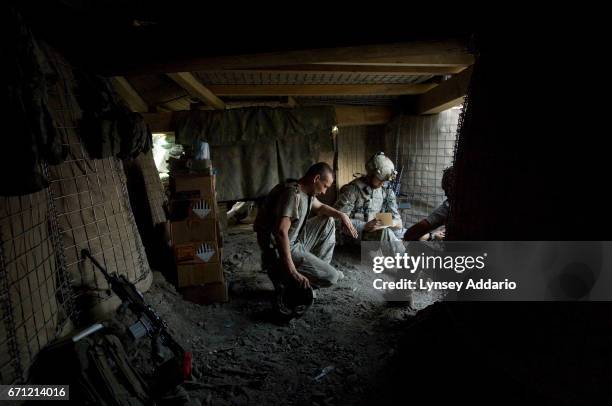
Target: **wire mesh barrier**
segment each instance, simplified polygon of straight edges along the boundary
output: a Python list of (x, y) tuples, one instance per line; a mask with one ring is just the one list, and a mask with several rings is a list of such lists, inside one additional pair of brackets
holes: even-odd
[(59, 76), (58, 84), (49, 91), (49, 102), (57, 128), (68, 151), (67, 159), (61, 164), (53, 166), (42, 163), (42, 170), (51, 186), (33, 194), (0, 198), (0, 338), (0, 383), (6, 384), (23, 382), (36, 355), (47, 343), (72, 328), (71, 322), (79, 323), (80, 310), (91, 310), (94, 305), (111, 303), (105, 292), (108, 284), (89, 262), (83, 261), (80, 255), (81, 248), (88, 248), (109, 271), (125, 275), (144, 291), (151, 282), (151, 274), (130, 205), (122, 163), (114, 158), (90, 160), (77, 135), (77, 121), (81, 113), (74, 97), (75, 85), (71, 67), (56, 53), (46, 50)]
[(392, 123), (388, 129), (387, 139), (392, 142), (388, 155), (393, 160), (397, 167), (402, 168), (401, 193), (406, 195), (399, 201), (409, 203), (408, 207), (402, 204), (400, 206), (404, 227), (409, 227), (427, 216), (445, 200), (444, 192), (440, 186), (443, 170), (452, 165), (459, 113), (459, 109), (450, 109), (439, 114), (424, 116), (401, 116)]
[(65, 135), (68, 157), (62, 164), (50, 167), (49, 173), (50, 189), (55, 201), (58, 223), (63, 241), (67, 270), (80, 300), (84, 300), (84, 305), (96, 304), (109, 298), (106, 294), (107, 283), (88, 261), (83, 261), (80, 255), (81, 249), (86, 248), (110, 271), (125, 275), (133, 282), (150, 281), (150, 270), (130, 205), (122, 163), (117, 158), (90, 159), (77, 134), (77, 123), (81, 113), (74, 96), (75, 87), (72, 67), (59, 55), (52, 52), (52, 58), (60, 78), (56, 93), (50, 96), (60, 103), (54, 110), (57, 126)]
[(0, 302), (3, 322), (0, 326), (0, 376), (3, 384), (22, 380), (36, 353), (57, 335), (59, 328), (66, 320), (66, 315), (59, 302), (64, 287), (60, 284), (54, 242), (49, 233), (48, 221), (50, 213), (48, 207), (47, 191), (43, 191), (20, 197), (7, 197), (0, 200)]

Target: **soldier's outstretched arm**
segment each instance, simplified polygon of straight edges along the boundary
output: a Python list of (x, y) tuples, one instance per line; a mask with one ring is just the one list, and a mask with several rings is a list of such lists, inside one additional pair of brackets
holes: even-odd
[(343, 226), (353, 238), (358, 238), (358, 233), (347, 214), (332, 207), (324, 204), (315, 198), (313, 201), (312, 208), (313, 212), (327, 216), (339, 219)]
[(429, 232), (432, 228), (431, 224), (425, 219), (415, 224), (408, 229), (404, 235), (403, 240), (406, 241), (413, 241), (422, 240), (424, 235)]
[(350, 216), (354, 209), (358, 198), (358, 190), (351, 184), (346, 184), (340, 189), (339, 196), (335, 204), (334, 203), (334, 208), (348, 215), (354, 228), (355, 228), (359, 234), (364, 228), (366, 224), (366, 221), (350, 217)]

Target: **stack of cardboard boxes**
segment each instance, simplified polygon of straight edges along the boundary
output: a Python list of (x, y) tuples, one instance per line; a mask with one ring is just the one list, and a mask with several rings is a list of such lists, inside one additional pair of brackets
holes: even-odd
[(186, 299), (200, 303), (210, 303), (227, 301), (227, 287), (224, 279), (221, 261), (222, 251), (218, 220), (218, 210), (216, 202), (215, 183), (215, 175), (209, 175), (182, 173), (174, 173), (170, 179), (170, 188), (172, 195), (169, 205), (170, 225), (170, 235), (175, 261), (177, 265), (178, 287)]

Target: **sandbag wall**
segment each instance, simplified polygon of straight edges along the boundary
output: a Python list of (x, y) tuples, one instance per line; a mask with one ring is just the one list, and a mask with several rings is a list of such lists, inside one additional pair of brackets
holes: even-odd
[(152, 276), (130, 204), (122, 162), (118, 158), (90, 159), (79, 138), (78, 125), (80, 110), (76, 101), (73, 70), (59, 54), (47, 49), (47, 54), (59, 77), (56, 85), (48, 90), (49, 102), (54, 120), (68, 153), (63, 163), (51, 166), (41, 162), (41, 172), (45, 174), (50, 186), (35, 193), (18, 196), (0, 197), (0, 318), (0, 384), (7, 384), (25, 381), (35, 355), (50, 341), (71, 331), (74, 325), (85, 325), (96, 317), (111, 312), (118, 304), (118, 298), (107, 295), (108, 284), (90, 262), (81, 259), (80, 250), (86, 247), (108, 271), (125, 275), (144, 292), (149, 288)]
[(66, 267), (77, 295), (77, 299), (84, 309), (102, 303), (102, 311), (111, 309), (116, 301), (104, 304), (110, 297), (105, 294), (109, 286), (101, 273), (95, 269), (91, 261), (82, 259), (80, 253), (84, 247), (110, 272), (126, 275), (131, 282), (139, 283), (141, 290), (146, 290), (150, 284), (151, 274), (142, 242), (131, 209), (122, 162), (117, 158), (90, 159), (78, 135), (78, 122), (81, 113), (75, 97), (76, 89), (72, 68), (62, 56), (51, 51), (50, 56), (60, 77), (56, 93), (50, 95), (57, 125), (65, 135), (68, 157), (62, 164), (50, 167), (49, 174), (50, 188), (57, 210), (57, 219), (61, 234), (66, 261)]
[(37, 352), (57, 336), (67, 324), (74, 311), (69, 281), (61, 262), (62, 249), (58, 230), (53, 221), (54, 214), (49, 189), (25, 196), (0, 198), (0, 314), (2, 318), (0, 325), (0, 383), (5, 384), (23, 380)]

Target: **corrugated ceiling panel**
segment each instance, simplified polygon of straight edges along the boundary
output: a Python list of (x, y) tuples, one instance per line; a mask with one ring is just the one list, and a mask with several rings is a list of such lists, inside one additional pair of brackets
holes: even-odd
[(393, 83), (404, 84), (421, 83), (433, 77), (432, 75), (406, 76), (391, 74), (365, 73), (310, 73), (298, 72), (294, 73), (288, 72), (248, 72), (217, 71), (215, 72), (195, 72), (196, 76), (205, 84), (388, 84)]

